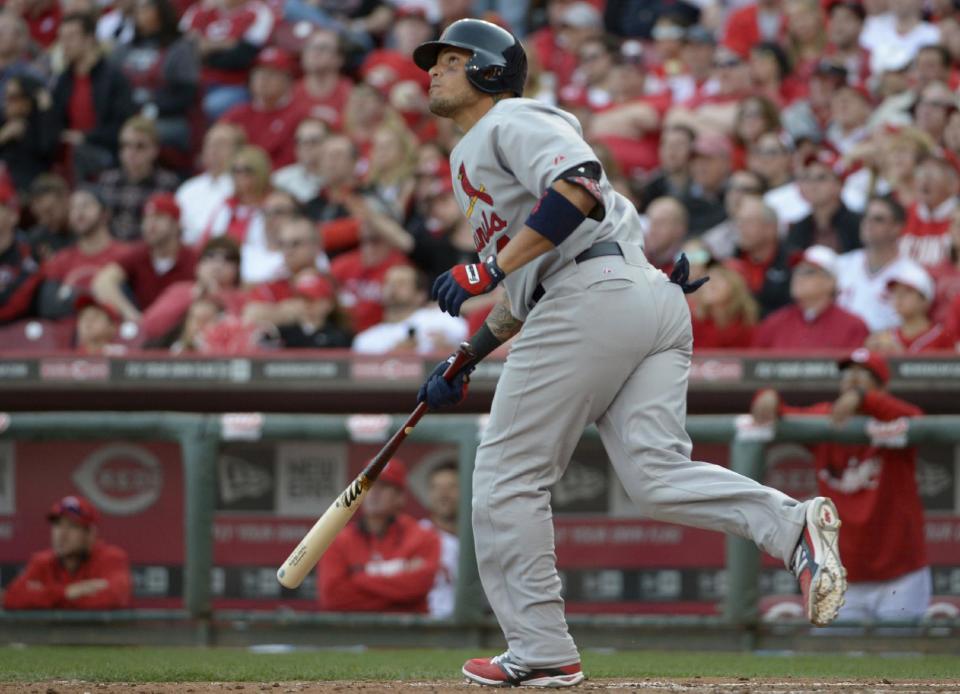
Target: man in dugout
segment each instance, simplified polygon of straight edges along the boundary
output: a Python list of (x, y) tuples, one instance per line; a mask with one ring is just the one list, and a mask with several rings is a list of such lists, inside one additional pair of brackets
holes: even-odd
[(131, 599), (131, 577), (128, 559), (125, 551), (98, 538), (97, 527), (99, 515), (95, 507), (83, 497), (71, 494), (54, 503), (47, 516), (51, 532), (51, 548), (35, 553), (24, 570), (8, 586), (3, 597), (4, 608), (8, 610), (39, 609), (81, 609), (98, 610), (128, 607)]
[(395, 458), (389, 462), (367, 494), (360, 508), (361, 517), (341, 531), (323, 556), (318, 567), (318, 592), (321, 608), (333, 611), (428, 612), (428, 595), (433, 587), (440, 561), (440, 541), (435, 530), (421, 526), (417, 520), (402, 511), (406, 504), (406, 469), (401, 461)]
[[(840, 621), (908, 621), (922, 618), (929, 604), (932, 590), (931, 572), (926, 559), (922, 504), (916, 481), (917, 449), (913, 446), (899, 448), (865, 444), (826, 442), (812, 446), (819, 493), (833, 500), (843, 524), (839, 545), (849, 581), (844, 604), (837, 615)], [(807, 407), (796, 407), (785, 404), (775, 389), (759, 390), (753, 401), (751, 413), (757, 424), (768, 424), (785, 415), (827, 415), (838, 425), (856, 414), (883, 422), (923, 415), (920, 409), (888, 393), (889, 367), (883, 356), (864, 349), (858, 349), (837, 364), (842, 375), (838, 397), (834, 402), (823, 402)]]

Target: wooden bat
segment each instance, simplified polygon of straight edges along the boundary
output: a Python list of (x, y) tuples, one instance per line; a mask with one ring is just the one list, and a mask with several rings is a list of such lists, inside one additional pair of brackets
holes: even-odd
[[(428, 409), (426, 403), (419, 403), (400, 429), (396, 432), (364, 469), (337, 498), (310, 529), (276, 573), (278, 580), (285, 588), (296, 589), (319, 560), (339, 531), (343, 529), (352, 517), (368, 491), (391, 458)], [(475, 355), (468, 342), (460, 345), (443, 374), (444, 380), (451, 381)]]

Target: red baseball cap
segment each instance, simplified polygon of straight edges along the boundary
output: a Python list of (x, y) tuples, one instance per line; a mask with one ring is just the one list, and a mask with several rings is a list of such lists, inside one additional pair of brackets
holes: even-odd
[(259, 53), (254, 64), (254, 69), (263, 67), (277, 70), (288, 74), (292, 78), (297, 66), (294, 60), (290, 54), (283, 50), (274, 46), (263, 48)]
[(853, 351), (849, 357), (842, 359), (838, 362), (838, 367), (842, 370), (854, 365), (862, 366), (872, 373), (880, 382), (883, 386), (889, 381), (889, 368), (885, 359), (882, 355), (870, 351), (864, 348), (860, 348)]
[(405, 464), (399, 459), (393, 458), (387, 464), (378, 477), (378, 481), (394, 486), (402, 490), (406, 489), (407, 472)]
[(93, 307), (98, 308), (108, 315), (111, 320), (116, 323), (122, 322), (122, 317), (118, 310), (111, 306), (98, 301), (90, 294), (82, 294), (76, 299), (75, 306), (75, 310), (78, 315), (84, 308)]
[(151, 195), (146, 202), (144, 206), (144, 215), (151, 214), (162, 214), (170, 216), (178, 222), (180, 218), (180, 208), (173, 194), (164, 192), (158, 192)]
[(298, 278), (294, 283), (294, 291), (298, 295), (311, 300), (328, 299), (334, 297), (334, 290), (332, 284), (325, 278), (319, 275), (311, 274)]
[(65, 515), (75, 522), (86, 527), (94, 526), (100, 517), (96, 509), (88, 500), (78, 495), (68, 495), (54, 503), (47, 514), (47, 521), (54, 522)]

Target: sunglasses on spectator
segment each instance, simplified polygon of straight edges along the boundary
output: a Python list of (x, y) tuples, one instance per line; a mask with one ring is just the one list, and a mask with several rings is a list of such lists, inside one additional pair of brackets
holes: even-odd
[(603, 57), (604, 53), (599, 51), (594, 52), (586, 53), (580, 55), (580, 63), (590, 62), (598, 59)]
[(884, 215), (866, 215), (863, 220), (867, 222), (880, 223), (889, 223), (892, 221), (892, 217)]
[(144, 150), (150, 148), (153, 144), (145, 141), (120, 140), (120, 149), (129, 149)]
[(231, 167), (231, 172), (234, 174), (254, 174), (254, 169), (252, 166), (242, 165), (235, 165)]
[(315, 136), (301, 136), (295, 138), (295, 143), (299, 145), (315, 145), (320, 144), (324, 141), (324, 137), (320, 135)]

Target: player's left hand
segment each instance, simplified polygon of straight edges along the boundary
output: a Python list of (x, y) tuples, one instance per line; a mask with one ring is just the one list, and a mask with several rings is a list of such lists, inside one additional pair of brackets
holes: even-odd
[(481, 263), (457, 265), (438, 277), (432, 288), (432, 298), (438, 302), (440, 309), (452, 316), (458, 316), (463, 302), (472, 297), (492, 291), (506, 276), (497, 263), (495, 256), (491, 256)]
[(856, 413), (859, 409), (863, 400), (862, 394), (856, 390), (848, 390), (840, 395), (838, 399), (834, 402), (831, 413), (832, 422), (836, 425), (841, 425)]
[(439, 363), (418, 390), (417, 403), (425, 402), (431, 411), (453, 406), (460, 403), (466, 396), (468, 389), (470, 373), (475, 369), (472, 365), (459, 371), (449, 382), (443, 376), (455, 355)]

